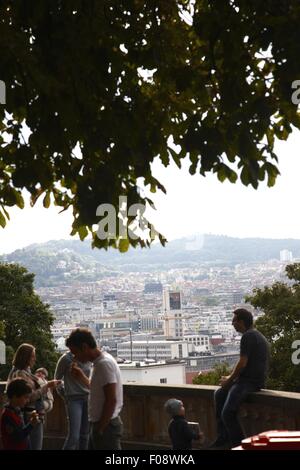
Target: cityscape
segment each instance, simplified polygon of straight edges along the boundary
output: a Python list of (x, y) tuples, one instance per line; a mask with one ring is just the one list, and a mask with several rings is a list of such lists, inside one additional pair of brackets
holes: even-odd
[(283, 248), (278, 254), (278, 258), (262, 262), (242, 263), (225, 266), (214, 266), (210, 263), (202, 263), (198, 266), (145, 271), (121, 272), (116, 276), (108, 276), (92, 282), (71, 281), (79, 272), (84, 275), (84, 268), (75, 261), (68, 268), (65, 261), (57, 261), (57, 269), (63, 271), (66, 280), (58, 286), (38, 287), (37, 292), (43, 301), (50, 304), (55, 320), (52, 329), (53, 338), (60, 353), (66, 352), (65, 339), (74, 328), (84, 326), (90, 328), (99, 345), (115, 357), (119, 363), (124, 382), (191, 384), (195, 376), (213, 369), (216, 365), (226, 363), (230, 368), (238, 361), (240, 336), (232, 326), (232, 313), (235, 308), (245, 307), (251, 310), (256, 320), (262, 313), (246, 303), (245, 298), (254, 288), (268, 286), (279, 280), (286, 281), (285, 266), (293, 260), (292, 252)]

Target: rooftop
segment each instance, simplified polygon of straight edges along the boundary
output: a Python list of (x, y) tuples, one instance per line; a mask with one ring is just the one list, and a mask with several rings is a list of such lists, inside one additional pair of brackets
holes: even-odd
[(139, 369), (142, 368), (157, 368), (182, 365), (181, 366), (185, 365), (185, 361), (159, 361), (155, 362), (155, 361), (151, 362), (143, 361), (134, 361), (130, 362), (130, 361), (126, 362), (126, 360), (124, 363), (120, 363), (118, 364), (121, 369), (129, 369), (138, 367)]

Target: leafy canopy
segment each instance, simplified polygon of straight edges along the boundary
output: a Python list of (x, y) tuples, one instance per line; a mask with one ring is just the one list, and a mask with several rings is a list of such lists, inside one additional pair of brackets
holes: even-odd
[[(239, 177), (243, 184), (255, 187), (266, 178), (269, 186), (274, 185), (278, 172), (273, 138), (287, 139), (294, 126), (300, 129), (300, 115), (291, 100), (293, 81), (300, 78), (300, 42), (299, 37), (300, 5), (298, 0), (223, 0), (219, 2), (208, 0), (96, 0), (92, 2), (77, 0), (45, 0), (38, 2), (26, 0), (3, 0), (0, 5), (0, 34), (1, 78), (7, 86), (6, 106), (0, 106), (0, 225), (5, 226), (9, 207), (25, 205), (21, 191), (25, 188), (30, 192), (32, 205), (41, 196), (45, 207), (53, 203), (65, 210), (72, 206), (74, 218), (72, 232), (82, 239), (91, 233), (95, 247), (117, 246), (124, 251), (131, 245), (149, 246), (151, 240), (99, 240), (94, 226), (100, 221), (95, 212), (101, 203), (110, 203), (117, 207), (119, 195), (127, 196), (129, 204), (150, 202), (138, 188), (138, 177), (154, 191), (165, 188), (151, 175), (151, 163), (157, 155), (166, 167), (173, 159), (180, 168), (182, 159), (188, 155), (191, 174), (214, 172), (220, 181), (228, 180), (234, 184)], [(31, 132), (29, 139), (24, 136), (24, 122)]]
[(57, 355), (50, 328), (53, 323), (53, 317), (49, 309), (49, 305), (43, 303), (34, 291), (33, 281), (35, 275), (30, 273), (24, 268), (16, 264), (10, 264), (0, 263), (0, 283), (1, 287), (0, 294), (0, 339), (4, 340), (7, 348), (7, 366), (0, 366), (0, 379), (5, 380), (11, 367), (11, 361), (13, 354), (21, 343), (29, 343), (36, 347), (37, 359), (37, 367), (45, 367), (49, 370), (50, 374), (54, 372)]
[(269, 380), (267, 386), (272, 389), (293, 391), (300, 392), (300, 383), (299, 364), (293, 362), (292, 357), (294, 352), (298, 360), (298, 355), (293, 345), (294, 341), (300, 341), (300, 263), (295, 263), (286, 267), (287, 276), (290, 281), (288, 283), (278, 282), (269, 287), (259, 288), (254, 289), (253, 294), (245, 300), (251, 303), (254, 307), (263, 311), (264, 315), (259, 318), (256, 322), (257, 329), (263, 333), (271, 344), (271, 354)]

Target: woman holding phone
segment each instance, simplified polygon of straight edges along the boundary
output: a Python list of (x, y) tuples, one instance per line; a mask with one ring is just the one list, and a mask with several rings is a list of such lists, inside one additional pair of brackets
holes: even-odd
[[(33, 374), (31, 370), (35, 363), (36, 359), (36, 354), (35, 347), (30, 344), (24, 343), (18, 347), (13, 359), (12, 364), (13, 366), (9, 374), (7, 381), (7, 386), (14, 378), (21, 378), (25, 380), (31, 388), (32, 392), (29, 398), (29, 402), (25, 409), (24, 418), (25, 416), (25, 423), (29, 418), (30, 413), (34, 410), (41, 410), (43, 406), (43, 397), (47, 394), (48, 390), (54, 388), (61, 383), (59, 380), (53, 380), (49, 381), (43, 386), (40, 385), (37, 377)], [(30, 435), (30, 450), (41, 450), (43, 443), (43, 413), (40, 413), (39, 423), (34, 428)]]

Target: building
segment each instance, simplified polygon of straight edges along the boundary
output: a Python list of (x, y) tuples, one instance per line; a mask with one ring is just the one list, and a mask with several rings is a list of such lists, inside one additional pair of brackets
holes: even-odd
[(280, 251), (280, 261), (286, 262), (290, 262), (294, 260), (293, 259), (292, 252), (288, 250), (285, 249)]
[(119, 364), (123, 384), (124, 383), (156, 384), (186, 384), (185, 369), (185, 364), (178, 362), (170, 363), (153, 361), (153, 363), (141, 362), (134, 362), (127, 364)]
[(205, 355), (198, 357), (190, 357), (185, 360), (186, 364), (186, 369), (189, 371), (209, 371), (213, 369), (217, 365), (225, 363), (230, 367), (232, 367), (238, 362), (240, 355), (237, 351), (236, 353), (230, 353)]
[(161, 283), (159, 282), (149, 282), (144, 284), (144, 293), (147, 294), (154, 294), (156, 293), (161, 294), (163, 290), (163, 287)]
[(172, 341), (163, 340), (159, 341), (127, 341), (117, 344), (117, 357), (126, 360), (142, 361), (146, 359), (153, 359), (157, 361), (175, 359), (181, 359), (187, 357), (194, 349), (193, 345), (182, 341)]
[(225, 342), (225, 338), (221, 335), (223, 334), (212, 334), (210, 338), (210, 342), (212, 346), (217, 346), (224, 343)]
[(163, 304), (164, 326), (164, 333), (166, 337), (171, 338), (183, 338), (183, 326), (181, 304), (182, 306), (182, 296), (180, 291), (169, 291), (169, 289), (165, 289), (163, 292)]
[(107, 317), (95, 322), (95, 327), (96, 333), (99, 333), (100, 335), (104, 335), (107, 333), (108, 336), (113, 335), (114, 331), (126, 330), (128, 331), (130, 330), (135, 331), (139, 331), (139, 324), (138, 319), (117, 318), (111, 317)]
[(117, 309), (118, 305), (117, 299), (115, 295), (116, 294), (104, 294), (103, 299), (103, 306), (104, 310), (109, 311), (113, 311)]
[(189, 334), (188, 335), (184, 335), (183, 340), (194, 345), (195, 349), (195, 351), (200, 352), (204, 352), (209, 350), (210, 348), (209, 335)]
[(245, 296), (244, 292), (240, 291), (233, 291), (232, 295), (232, 299), (233, 305), (237, 305), (241, 304), (244, 300), (244, 296)]
[(163, 325), (163, 322), (157, 316), (153, 315), (143, 315), (138, 319), (139, 329), (141, 331), (152, 331), (162, 329)]

